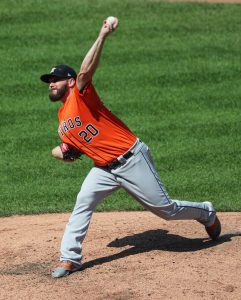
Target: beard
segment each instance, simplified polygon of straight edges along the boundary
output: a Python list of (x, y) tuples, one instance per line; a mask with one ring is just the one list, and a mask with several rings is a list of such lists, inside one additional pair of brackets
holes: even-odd
[(55, 102), (61, 100), (65, 94), (67, 90), (67, 85), (63, 86), (63, 87), (58, 89), (50, 90), (49, 98), (51, 102)]

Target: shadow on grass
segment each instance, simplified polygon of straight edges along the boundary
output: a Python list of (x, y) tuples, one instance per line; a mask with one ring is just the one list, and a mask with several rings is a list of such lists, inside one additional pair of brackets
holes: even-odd
[(90, 261), (83, 264), (83, 269), (89, 268), (123, 258), (129, 256), (149, 252), (155, 250), (167, 251), (176, 252), (192, 252), (217, 246), (217, 245), (231, 241), (233, 237), (241, 236), (241, 233), (233, 233), (222, 235), (217, 241), (213, 241), (207, 238), (200, 238), (192, 239), (172, 234), (168, 234), (167, 230), (157, 229), (159, 230), (151, 230), (117, 239), (108, 244), (107, 246), (110, 247), (120, 248), (128, 246), (133, 246), (130, 248), (122, 251), (116, 254), (110, 255), (96, 259)]

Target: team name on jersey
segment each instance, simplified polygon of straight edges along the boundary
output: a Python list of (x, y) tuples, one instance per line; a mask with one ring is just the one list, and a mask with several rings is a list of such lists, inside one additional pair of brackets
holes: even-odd
[(65, 133), (72, 130), (76, 128), (80, 128), (81, 129), (78, 133), (78, 136), (86, 142), (89, 143), (91, 142), (93, 138), (99, 134), (99, 130), (92, 124), (90, 123), (85, 126), (86, 127), (82, 126), (82, 124), (81, 120), (79, 116), (77, 116), (73, 118), (70, 118), (66, 121), (62, 121), (58, 128), (58, 133), (60, 136), (65, 136)]

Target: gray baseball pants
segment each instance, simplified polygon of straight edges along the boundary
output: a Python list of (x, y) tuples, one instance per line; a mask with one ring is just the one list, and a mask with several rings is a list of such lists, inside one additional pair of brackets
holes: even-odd
[(191, 219), (196, 220), (206, 226), (212, 225), (215, 217), (215, 210), (210, 202), (193, 202), (173, 200), (169, 198), (168, 194), (163, 185), (158, 175), (148, 148), (146, 144), (138, 140), (136, 144), (130, 149), (135, 154), (125, 161), (122, 156), (118, 158), (123, 164), (119, 167), (115, 169), (111, 169), (104, 167), (93, 167), (85, 179), (78, 195), (74, 209), (66, 226), (65, 232), (61, 244), (61, 260), (69, 260), (81, 265), (82, 253), (82, 243), (87, 232), (91, 217), (98, 203), (103, 199), (121, 187), (123, 188), (146, 208), (158, 216), (166, 220), (186, 220)]

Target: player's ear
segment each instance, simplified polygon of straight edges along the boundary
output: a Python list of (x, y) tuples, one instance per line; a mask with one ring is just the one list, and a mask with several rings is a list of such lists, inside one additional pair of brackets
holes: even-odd
[(68, 84), (70, 88), (73, 88), (75, 84), (75, 79), (74, 78), (70, 78), (68, 81)]

